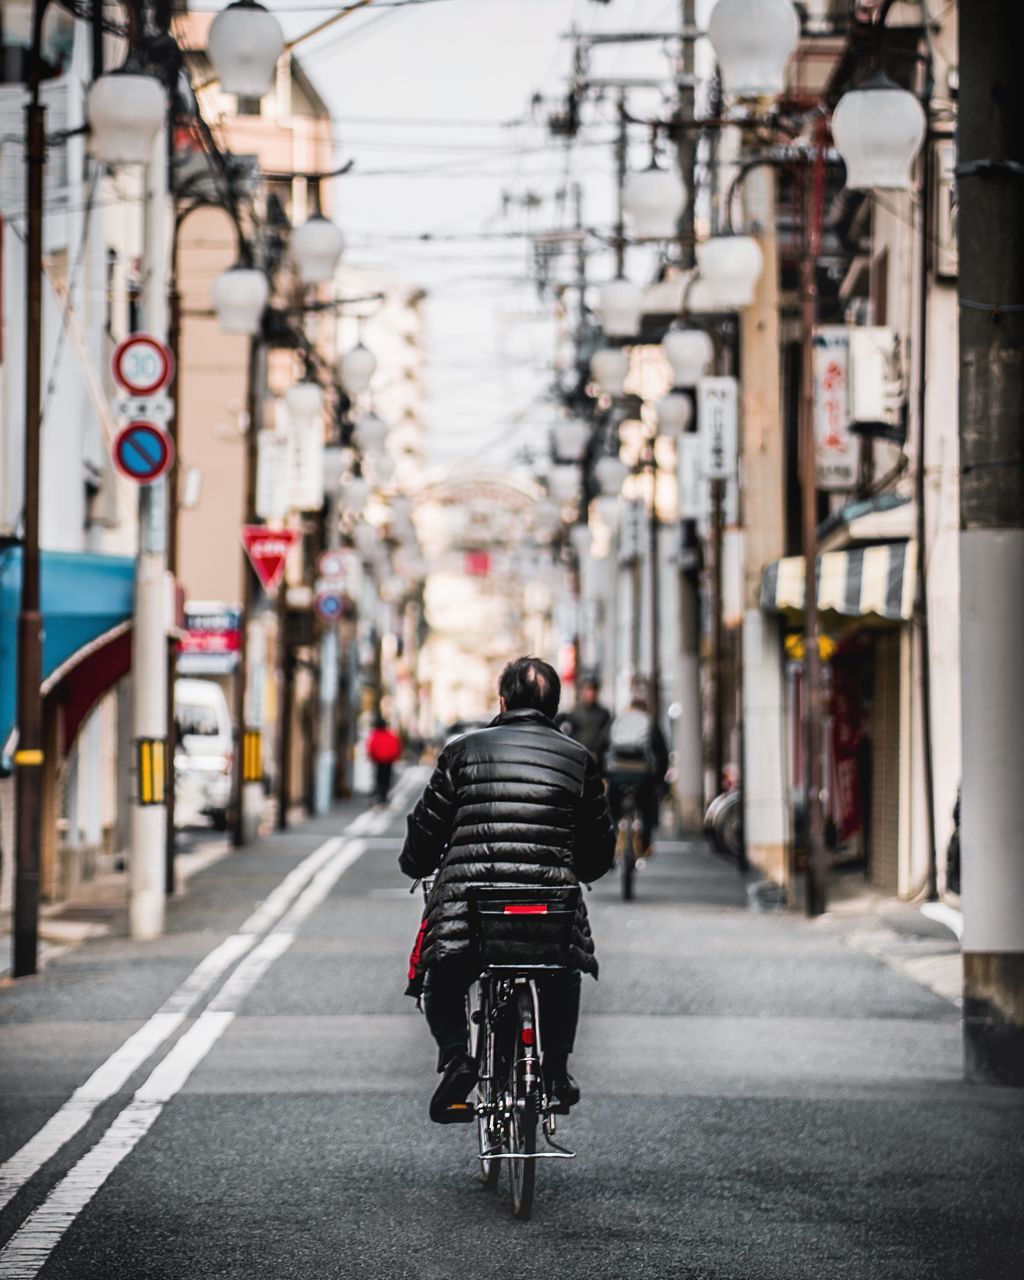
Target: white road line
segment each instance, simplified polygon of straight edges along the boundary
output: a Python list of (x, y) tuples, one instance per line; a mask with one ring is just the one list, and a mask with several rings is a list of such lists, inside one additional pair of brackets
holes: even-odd
[(99, 1105), (116, 1094), (135, 1071), (179, 1029), (188, 1013), (219, 979), (263, 934), (283, 916), (301, 892), (346, 842), (340, 837), (331, 837), (297, 865), (246, 920), (238, 933), (231, 935), (208, 954), (152, 1017), (105, 1060), (28, 1142), (0, 1165), (0, 1210), (10, 1201), (31, 1177), (86, 1125)]
[(263, 938), (230, 976), (210, 1004), (135, 1093), (134, 1099), (121, 1111), (97, 1143), (73, 1167), (15, 1233), (0, 1252), (0, 1280), (29, 1280), (37, 1275), (70, 1226), (120, 1164), (150, 1130), (166, 1104), (182, 1089), (193, 1071), (233, 1021), (242, 1002), (274, 961), (284, 954), (296, 939), (299, 927), (325, 899), (340, 877), (366, 849), (363, 841), (353, 841), (336, 850), (334, 857), (321, 869), (281, 921), (281, 928)]

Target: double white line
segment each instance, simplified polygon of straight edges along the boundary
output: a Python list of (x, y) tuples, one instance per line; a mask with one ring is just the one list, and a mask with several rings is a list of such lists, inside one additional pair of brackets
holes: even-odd
[[(113, 1171), (147, 1133), (166, 1105), (232, 1022), (242, 1002), (272, 963), (288, 950), (305, 920), (325, 899), (342, 874), (361, 856), (367, 845), (360, 839), (336, 837), (325, 842), (292, 870), (237, 931), (207, 955), (158, 1011), (111, 1055), (31, 1139), (0, 1167), (0, 1210), (91, 1118), (99, 1106), (117, 1093), (136, 1070), (181, 1027), (189, 1013), (239, 959), (245, 957), (196, 1020), (153, 1071), (95, 1145), (75, 1165), (0, 1251), (0, 1279), (34, 1278), (73, 1221)], [(418, 779), (418, 771), (409, 771), (392, 803), (391, 811), (365, 812), (348, 827), (349, 834), (376, 834), (383, 830)]]

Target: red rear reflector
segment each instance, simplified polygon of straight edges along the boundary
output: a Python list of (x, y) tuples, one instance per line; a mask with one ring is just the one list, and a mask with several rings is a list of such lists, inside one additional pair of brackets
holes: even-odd
[(531, 1027), (523, 1027), (521, 1031), (521, 1039), (523, 1044), (528, 1047), (533, 1046), (535, 1042), (535, 1030)]
[(510, 904), (504, 906), (504, 914), (546, 914), (548, 909), (546, 904)]

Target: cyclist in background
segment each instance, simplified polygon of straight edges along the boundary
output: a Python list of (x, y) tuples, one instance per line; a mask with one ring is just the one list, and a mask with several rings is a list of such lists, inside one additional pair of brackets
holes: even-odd
[(649, 713), (646, 698), (641, 689), (635, 689), (629, 706), (615, 717), (610, 728), (607, 768), (609, 799), (613, 820), (617, 824), (622, 816), (624, 798), (629, 790), (634, 793), (641, 822), (642, 856), (650, 855), (654, 830), (658, 822), (661, 795), (669, 764), (668, 747), (660, 728)]

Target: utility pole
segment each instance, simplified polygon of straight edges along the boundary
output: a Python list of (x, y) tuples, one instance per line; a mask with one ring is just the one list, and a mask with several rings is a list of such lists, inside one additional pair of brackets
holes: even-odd
[(1024, 39), (1024, 9), (997, 0), (977, 0), (959, 7), (959, 106), (958, 121), (960, 428), (960, 540), (963, 768), (961, 802), (963, 933), (963, 1026), (966, 1076), (976, 1081), (1024, 1086), (1024, 790), (1019, 779), (1024, 750), (1024, 685), (1019, 650), (1024, 627), (1024, 458), (1022, 454), (1022, 406), (1024, 402), (1024, 200), (1021, 84), (1017, 53)]
[(817, 317), (816, 269), (824, 213), (826, 121), (822, 119), (817, 127), (814, 159), (809, 181), (805, 181), (805, 245), (801, 299), (802, 346), (799, 427), (805, 593), (804, 714), (806, 799), (806, 913), (810, 916), (822, 915), (826, 908), (826, 867), (822, 802), (822, 699), (817, 596), (817, 494), (816, 449), (814, 427), (813, 335)]
[(40, 471), (44, 164), (46, 159), (45, 110), (41, 100), (41, 32), (45, 0), (37, 0), (33, 15), (33, 39), (29, 59), (29, 99), (26, 109), (26, 344), (23, 498), (24, 512), (21, 591), (18, 627), (18, 743), (15, 755), (15, 838), (16, 858), (12, 973), (16, 978), (37, 972), (43, 771), (42, 630), (40, 583)]
[[(234, 846), (241, 847), (254, 834), (246, 820), (246, 795), (249, 785), (261, 781), (247, 774), (262, 768), (262, 730), (252, 726), (253, 718), (252, 662), (256, 626), (253, 611), (259, 595), (255, 575), (247, 554), (242, 551), (242, 613), (239, 658), (235, 682), (235, 722), (237, 737), (233, 786), (234, 796), (232, 838)], [(260, 334), (250, 336), (247, 369), (247, 420), (243, 490), (243, 525), (251, 525), (257, 523), (256, 502), (259, 433), (263, 425), (263, 396), (265, 353)]]
[[(166, 776), (173, 763), (167, 760), (168, 665), (167, 661), (168, 601), (167, 560), (168, 499), (166, 479), (139, 488), (139, 532), (133, 650), (133, 711), (137, 780), (132, 811), (129, 874), (129, 919), (132, 938), (146, 940), (160, 936), (164, 922), (166, 866)], [(156, 135), (147, 170), (142, 293), (144, 321), (148, 332), (163, 342), (168, 334), (167, 282), (169, 277), (170, 235), (168, 197), (169, 132), (166, 121)], [(143, 753), (152, 753), (152, 787), (144, 790), (140, 766)]]
[[(167, 570), (172, 583), (176, 583), (178, 567), (178, 524), (179, 514), (178, 491), (179, 480), (178, 461), (180, 410), (182, 391), (181, 358), (181, 298), (177, 273), (177, 246), (180, 221), (176, 216), (171, 253), (170, 287), (168, 293), (168, 345), (172, 355), (174, 370), (168, 431), (174, 451), (174, 459), (167, 475)], [(165, 894), (172, 897), (176, 890), (176, 797), (174, 759), (177, 742), (177, 730), (175, 718), (174, 686), (177, 670), (177, 642), (169, 635), (167, 640), (166, 713), (168, 767), (166, 771), (165, 848)]]
[[(680, 817), (685, 828), (699, 831), (703, 814), (703, 754), (700, 670), (699, 582), (697, 570), (697, 540), (692, 522), (685, 522), (680, 530), (681, 557), (678, 571), (680, 652), (678, 658), (680, 714), (673, 726), (678, 778), (676, 788)], [(678, 114), (677, 159), (681, 175), (690, 194), (679, 222), (679, 262), (684, 271), (692, 269), (695, 259), (694, 232), (694, 210), (697, 133), (691, 126), (695, 112), (695, 73), (694, 40), (686, 37), (696, 26), (696, 0), (682, 0), (681, 11), (683, 30), (678, 88)], [(687, 431), (694, 433), (698, 430), (695, 388), (685, 388), (695, 409)]]

